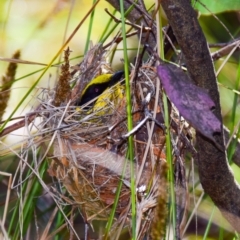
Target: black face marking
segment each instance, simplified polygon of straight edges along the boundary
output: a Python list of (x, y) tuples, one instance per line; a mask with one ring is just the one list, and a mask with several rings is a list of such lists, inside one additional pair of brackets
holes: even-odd
[[(108, 83), (109, 82), (105, 83), (94, 84), (88, 87), (85, 92), (81, 99), (80, 103), (78, 104), (79, 106), (83, 105), (88, 102), (102, 94), (107, 88), (108, 87)], [(95, 102), (93, 102), (88, 106), (93, 106)]]
[(117, 72), (112, 76), (110, 81), (109, 82), (108, 87), (110, 87), (114, 85), (119, 82), (122, 78), (124, 74), (124, 71), (119, 71)]
[[(95, 98), (102, 94), (108, 87), (112, 87), (113, 86), (120, 81), (124, 73), (124, 71), (119, 71), (112, 75), (112, 76), (108, 82), (100, 83), (93, 84), (88, 87), (84, 93), (81, 99), (81, 101), (77, 102), (77, 106), (81, 106)], [(95, 103), (97, 101), (95, 101), (88, 105), (88, 107), (92, 107)]]

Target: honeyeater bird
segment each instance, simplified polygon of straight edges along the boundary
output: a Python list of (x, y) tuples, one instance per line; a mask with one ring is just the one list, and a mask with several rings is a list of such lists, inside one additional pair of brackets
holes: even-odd
[[(109, 107), (114, 107), (123, 97), (124, 86), (120, 82), (124, 75), (124, 71), (119, 71), (113, 74), (103, 74), (98, 76), (90, 81), (84, 89), (83, 89), (80, 100), (77, 103), (78, 106), (86, 105), (87, 106), (83, 108), (85, 109), (89, 109), (91, 112), (95, 112), (99, 115), (104, 115), (104, 114), (109, 112)], [(90, 101), (94, 99), (96, 99), (94, 101)], [(106, 111), (104, 113), (104, 107)], [(88, 104), (86, 103), (91, 102)]]

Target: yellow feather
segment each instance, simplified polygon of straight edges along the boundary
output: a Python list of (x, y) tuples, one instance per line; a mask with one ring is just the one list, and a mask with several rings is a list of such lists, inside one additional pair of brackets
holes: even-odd
[(111, 114), (118, 105), (123, 98), (124, 96), (124, 92), (125, 88), (121, 83), (117, 83), (117, 84), (110, 88), (107, 88), (98, 98), (93, 107), (92, 111), (97, 113), (95, 114), (101, 116), (107, 114)]

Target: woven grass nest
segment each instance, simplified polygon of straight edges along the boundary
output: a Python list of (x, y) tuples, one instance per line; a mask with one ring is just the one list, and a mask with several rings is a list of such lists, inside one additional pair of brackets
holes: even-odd
[[(62, 68), (62, 73), (54, 94), (44, 101), (43, 106), (48, 111), (45, 116), (48, 127), (55, 133), (53, 147), (53, 157), (48, 171), (50, 175), (56, 177), (64, 186), (79, 207), (82, 215), (88, 223), (95, 219), (108, 219), (113, 208), (113, 204), (117, 201), (115, 215), (115, 224), (112, 229), (120, 224), (131, 227), (131, 192), (130, 188), (131, 182), (131, 164), (127, 158), (128, 140), (128, 135), (133, 136), (134, 150), (134, 158), (132, 176), (135, 182), (136, 190), (137, 222), (137, 231), (141, 237), (147, 232), (153, 223), (161, 221), (159, 214), (153, 214), (157, 207), (161, 208), (162, 219), (167, 219), (164, 217), (167, 199), (166, 174), (167, 169), (164, 151), (165, 137), (164, 130), (150, 118), (146, 118), (146, 108), (154, 119), (161, 119), (161, 109), (154, 94), (161, 94), (160, 90), (156, 91), (157, 76), (151, 63), (147, 63), (140, 68), (136, 80), (131, 82), (132, 108), (132, 116), (135, 130), (130, 134), (127, 129), (126, 99), (121, 100), (117, 107), (109, 103), (106, 114), (100, 116), (95, 112), (90, 113), (75, 106), (74, 103), (88, 81), (102, 73), (104, 69), (111, 72), (111, 68), (106, 62), (106, 52), (100, 44), (91, 49), (80, 64), (74, 67), (74, 72), (70, 73), (68, 60), (69, 50), (65, 51), (65, 63)], [(148, 105), (143, 108), (143, 103), (148, 93), (153, 93)], [(116, 200), (116, 194), (121, 181), (120, 199)], [(70, 90), (69, 83), (76, 80), (74, 88)], [(135, 73), (133, 68), (130, 78)], [(145, 118), (144, 124), (140, 125)]]

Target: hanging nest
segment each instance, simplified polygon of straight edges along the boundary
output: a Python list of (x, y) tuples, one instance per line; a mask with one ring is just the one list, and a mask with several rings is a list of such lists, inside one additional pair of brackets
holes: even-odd
[[(116, 104), (107, 104), (104, 115), (74, 106), (83, 89), (90, 80), (99, 75), (108, 72), (112, 73), (111, 67), (106, 62), (106, 52), (99, 44), (90, 50), (81, 63), (73, 68), (73, 72), (70, 73), (68, 60), (69, 50), (65, 51), (65, 63), (62, 67), (62, 73), (54, 95), (42, 103), (45, 110), (46, 126), (54, 133), (53, 154), (52, 160), (48, 171), (50, 175), (55, 177), (66, 189), (80, 208), (82, 215), (87, 222), (96, 219), (108, 219), (115, 201), (117, 201), (116, 212), (116, 227), (120, 221), (124, 221), (123, 226), (131, 226), (131, 221), (127, 220), (131, 215), (131, 192), (130, 188), (132, 176), (136, 184), (137, 218), (137, 231), (141, 237), (149, 228), (156, 214), (153, 214), (158, 202), (162, 199), (161, 205), (162, 219), (166, 219), (166, 205), (167, 199), (166, 174), (167, 170), (164, 151), (165, 137), (164, 130), (161, 126), (163, 120), (160, 106), (155, 98), (157, 76), (155, 70), (148, 62), (139, 69), (137, 79), (131, 83), (132, 95), (132, 116), (135, 130), (131, 133), (134, 143), (134, 158), (132, 175), (130, 162), (127, 158), (128, 146), (128, 137), (126, 107), (126, 99), (124, 98)], [(119, 199), (116, 200), (116, 194), (121, 181), (122, 183)], [(151, 94), (151, 100), (144, 105), (147, 94)], [(70, 91), (70, 85), (72, 81), (76, 82), (74, 88)], [(153, 117), (146, 119), (146, 112)], [(154, 119), (161, 124), (155, 124)], [(130, 77), (134, 75), (134, 68)], [(161, 94), (159, 88), (157, 94)]]

